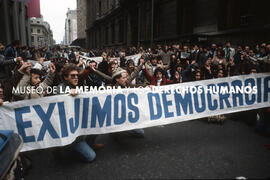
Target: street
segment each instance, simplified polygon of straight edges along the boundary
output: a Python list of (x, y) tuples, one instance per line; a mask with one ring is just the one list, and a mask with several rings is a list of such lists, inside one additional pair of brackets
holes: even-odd
[(65, 179), (150, 179), (158, 178), (163, 179), (175, 178), (180, 179), (208, 178), (212, 179), (219, 178), (235, 178), (241, 176), (248, 178), (270, 178), (270, 151), (263, 146), (270, 143), (269, 137), (265, 137), (256, 133), (255, 128), (247, 125), (243, 122), (228, 120), (222, 125), (216, 124), (208, 124), (206, 121), (198, 120), (145, 129), (145, 138), (141, 139), (137, 139), (133, 137), (121, 136), (117, 138), (111, 135), (102, 135), (98, 137), (97, 142), (105, 145), (104, 149), (98, 150), (96, 160), (91, 163), (86, 163), (82, 162), (75, 157), (73, 153), (63, 148), (44, 150), (38, 150), (26, 153), (32, 160), (32, 167), (25, 179), (33, 180), (54, 179), (60, 180)]

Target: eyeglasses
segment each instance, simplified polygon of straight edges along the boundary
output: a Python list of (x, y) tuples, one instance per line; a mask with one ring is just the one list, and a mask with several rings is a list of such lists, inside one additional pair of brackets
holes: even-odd
[(70, 74), (70, 77), (73, 79), (78, 78), (79, 75), (77, 74)]

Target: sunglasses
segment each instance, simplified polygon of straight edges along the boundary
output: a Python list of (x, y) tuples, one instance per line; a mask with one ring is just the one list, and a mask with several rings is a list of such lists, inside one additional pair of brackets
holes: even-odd
[(73, 79), (78, 78), (79, 75), (77, 74), (70, 74), (70, 77)]

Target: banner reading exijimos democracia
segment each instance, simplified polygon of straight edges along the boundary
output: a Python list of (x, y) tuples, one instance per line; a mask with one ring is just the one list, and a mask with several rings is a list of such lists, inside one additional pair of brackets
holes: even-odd
[(162, 125), (186, 121), (209, 116), (244, 111), (254, 109), (262, 108), (270, 106), (270, 73), (263, 73), (261, 74), (255, 74), (208, 80), (177, 84), (168, 86), (163, 86), (163, 92), (156, 88), (148, 89), (139, 88), (135, 89), (121, 89), (118, 91), (106, 91), (106, 90), (84, 93), (82, 93), (75, 97), (69, 95), (53, 96), (39, 99), (22, 101), (11, 103), (5, 103), (0, 109), (0, 129), (11, 129), (20, 134), (24, 141), (23, 151), (53, 147), (58, 146), (63, 146), (72, 143), (79, 135), (102, 134), (116, 132)]

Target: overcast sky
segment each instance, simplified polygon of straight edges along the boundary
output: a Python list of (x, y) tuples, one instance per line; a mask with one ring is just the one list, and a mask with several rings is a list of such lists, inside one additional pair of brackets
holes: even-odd
[(60, 43), (63, 39), (64, 35), (65, 22), (66, 14), (69, 7), (72, 10), (76, 9), (76, 0), (40, 0), (41, 6), (41, 13), (43, 16), (45, 21), (47, 21), (50, 25), (51, 28), (53, 32), (53, 37), (56, 41), (56, 43)]

